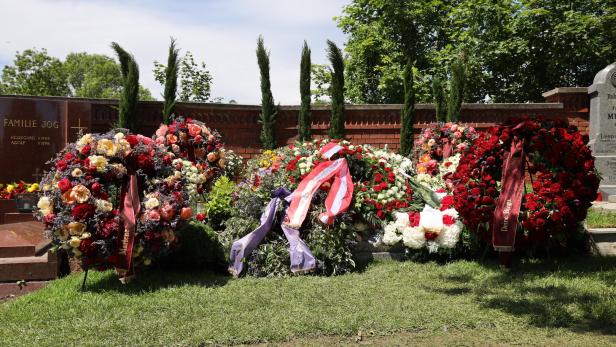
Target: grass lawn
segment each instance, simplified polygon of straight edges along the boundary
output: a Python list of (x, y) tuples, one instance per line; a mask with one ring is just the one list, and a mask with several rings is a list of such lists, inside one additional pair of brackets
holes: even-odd
[(330, 345), (352, 343), (360, 330), (366, 343), (380, 345), (406, 345), (418, 343), (436, 345), (516, 344), (533, 345), (616, 345), (616, 259), (586, 257), (561, 259), (558, 265), (548, 262), (529, 262), (518, 264), (510, 274), (499, 271), (496, 264), (461, 261), (443, 265), (433, 263), (397, 262), (375, 263), (363, 272), (339, 277), (303, 277), (260, 279), (248, 278), (236, 280), (224, 276), (194, 272), (149, 272), (123, 287), (111, 272), (91, 273), (85, 293), (78, 291), (82, 274), (54, 281), (40, 291), (0, 304), (0, 345), (12, 346), (29, 345), (43, 346), (52, 345), (140, 345), (155, 346), (196, 345), (212, 343), (250, 343), (279, 342), (290, 345)]
[(616, 227), (616, 213), (614, 212), (596, 208), (592, 208), (588, 210), (586, 222), (588, 228), (611, 228)]

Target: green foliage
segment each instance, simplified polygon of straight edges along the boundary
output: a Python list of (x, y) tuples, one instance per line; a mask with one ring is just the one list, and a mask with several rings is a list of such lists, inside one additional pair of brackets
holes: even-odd
[(451, 70), (452, 76), (447, 109), (447, 122), (458, 122), (460, 114), (461, 106), (464, 97), (466, 81), (466, 73), (464, 64), (461, 58), (452, 64)]
[(315, 223), (313, 228), (306, 234), (306, 243), (315, 257), (319, 262), (319, 273), (326, 275), (340, 275), (352, 272), (355, 268), (355, 263), (347, 240), (353, 237), (353, 232), (349, 230), (345, 222), (341, 222), (334, 225), (330, 228), (325, 227), (321, 224)]
[(311, 52), (305, 40), (302, 50), (300, 68), (300, 93), (301, 103), (298, 122), (299, 138), (300, 141), (309, 141), (311, 138), (311, 92), (310, 88), (311, 78), (311, 70), (312, 66), (311, 61)]
[(206, 203), (205, 209), (209, 224), (217, 230), (221, 227), (224, 220), (230, 216), (232, 211), (232, 194), (235, 188), (235, 183), (231, 181), (225, 176), (222, 176), (217, 179), (208, 195), (208, 200)]
[(264, 149), (273, 149), (275, 146), (275, 137), (274, 135), (277, 111), (271, 90), (269, 52), (266, 51), (264, 44), (263, 37), (259, 35), (256, 52), (260, 73), (261, 97), (261, 112), (260, 117), (261, 129), (260, 138)]
[(67, 80), (67, 75), (62, 63), (59, 59), (48, 55), (47, 50), (27, 49), (21, 53), (17, 53), (12, 65), (8, 65), (3, 68), (0, 84), (0, 93), (5, 94), (28, 95), (55, 96), (65, 96), (70, 95), (70, 90)]
[(175, 46), (175, 41), (172, 37), (169, 48), (167, 65), (165, 71), (164, 97), (163, 110), (163, 123), (168, 124), (170, 123), (170, 118), (172, 114), (176, 103), (176, 99), (178, 79), (178, 59), (179, 49)]
[(331, 82), (330, 86), (331, 108), (331, 116), (329, 132), (329, 137), (336, 139), (344, 138), (345, 134), (345, 122), (344, 87), (344, 60), (342, 52), (333, 41), (327, 40), (327, 53), (331, 66)]
[(169, 255), (165, 258), (161, 259), (161, 263), (167, 264), (179, 268), (202, 269), (226, 269), (227, 263), (226, 254), (219, 240), (218, 235), (211, 227), (205, 224), (196, 221), (190, 223), (178, 231), (179, 239), (179, 243), (176, 249)]
[(119, 110), (118, 123), (115, 125), (119, 128), (125, 128), (135, 132), (139, 125), (137, 114), (137, 108), (139, 97), (139, 73), (138, 66), (133, 56), (126, 51), (120, 46), (116, 42), (112, 42), (112, 47), (116, 53), (120, 62), (120, 64), (123, 80), (123, 88), (119, 103)]
[[(345, 49), (348, 54), (347, 67), (347, 96), (353, 103), (399, 103), (403, 101), (402, 85), (403, 67), (409, 57), (414, 60), (420, 75), (435, 76), (442, 66), (450, 66), (460, 51), (465, 52), (468, 75), (467, 96), (471, 102), (482, 101), (487, 93), (496, 102), (543, 101), (541, 93), (558, 86), (589, 86), (595, 74), (616, 59), (616, 36), (613, 26), (616, 16), (616, 7), (613, 1), (595, 0), (530, 0), (514, 1), (466, 0), (456, 1), (434, 0), (427, 1), (369, 0), (353, 0), (337, 19), (338, 25), (348, 37)], [(430, 81), (419, 78), (416, 88), (418, 102), (430, 102)]]
[(440, 77), (436, 76), (432, 80), (432, 91), (433, 101), (435, 105), (435, 114), (437, 122), (446, 122), (447, 112), (447, 107), (445, 99), (445, 91), (443, 83)]
[(400, 154), (407, 157), (411, 155), (414, 141), (413, 132), (413, 127), (415, 115), (415, 97), (414, 88), (413, 69), (413, 65), (411, 61), (408, 61), (405, 67), (404, 78), (404, 91), (405, 95), (403, 108), (401, 114), (401, 123), (400, 146)]
[[(207, 68), (205, 62), (197, 63), (194, 58), (191, 52), (187, 51), (183, 57), (179, 61), (179, 66), (178, 70), (179, 76), (179, 85), (180, 91), (177, 99), (182, 102), (216, 102), (219, 98), (211, 99), (211, 93), (212, 77), (210, 72)], [(163, 86), (166, 82), (166, 74), (167, 66), (157, 61), (154, 61), (154, 67), (153, 71), (155, 80)]]
[(330, 69), (326, 65), (322, 64), (312, 64), (311, 69), (312, 85), (314, 85), (314, 89), (311, 89), (311, 94), (313, 98), (314, 103), (320, 105), (329, 104), (328, 100), (323, 99), (323, 97), (328, 97), (330, 94), (330, 83), (332, 78)]
[(122, 76), (117, 63), (111, 58), (106, 55), (82, 53), (71, 53), (65, 58), (64, 66), (67, 76), (68, 83), (73, 95), (77, 97), (94, 98), (117, 98), (120, 92), (122, 83)]

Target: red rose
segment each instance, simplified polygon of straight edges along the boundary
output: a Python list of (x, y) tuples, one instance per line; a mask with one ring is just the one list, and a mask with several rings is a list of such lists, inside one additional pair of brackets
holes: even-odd
[(126, 136), (126, 138), (127, 142), (131, 145), (130, 146), (134, 148), (138, 143), (138, 137), (135, 135), (130, 135)]
[(455, 224), (456, 221), (455, 220), (452, 216), (448, 215), (443, 215), (443, 224), (447, 226), (449, 226)]
[(92, 218), (94, 215), (95, 209), (93, 205), (83, 203), (77, 205), (73, 207), (72, 212), (72, 216), (74, 220), (83, 221)]
[(61, 171), (65, 170), (67, 167), (67, 162), (64, 160), (58, 160), (56, 163), (56, 168)]
[(152, 171), (154, 168), (154, 163), (151, 158), (151, 157), (145, 154), (142, 153), (137, 156), (137, 164), (139, 168), (145, 171)]
[(93, 193), (98, 194), (101, 192), (102, 186), (100, 183), (96, 182), (92, 184), (91, 189)]
[(412, 211), (410, 212), (409, 213), (409, 223), (411, 227), (415, 227), (419, 226), (420, 220), (420, 214), (421, 213)]
[(72, 184), (70, 180), (68, 178), (64, 178), (59, 181), (58, 181), (57, 185), (58, 187), (61, 191), (63, 193), (71, 189), (72, 188)]
[(89, 257), (91, 257), (96, 256), (97, 252), (97, 245), (93, 242), (91, 238), (81, 240), (79, 247), (79, 250), (85, 255)]
[(114, 235), (117, 235), (120, 230), (120, 226), (119, 221), (114, 218), (110, 218), (112, 219), (106, 219), (101, 222), (98, 229), (98, 235), (99, 235), (103, 238), (107, 239)]
[(91, 146), (89, 145), (85, 145), (80, 152), (83, 155), (89, 155), (91, 151)]

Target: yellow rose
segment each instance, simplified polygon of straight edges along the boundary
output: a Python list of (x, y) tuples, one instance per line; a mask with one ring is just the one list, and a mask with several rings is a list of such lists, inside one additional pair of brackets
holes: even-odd
[(108, 163), (107, 159), (105, 157), (101, 156), (94, 155), (89, 157), (88, 157), (91, 166), (95, 167), (98, 172), (104, 172)]
[(98, 141), (97, 146), (97, 152), (98, 154), (102, 154), (107, 156), (110, 157), (115, 155), (117, 151), (117, 147), (113, 141), (108, 139), (102, 139)]
[(76, 143), (76, 145), (77, 149), (81, 151), (85, 146), (90, 144), (93, 142), (93, 138), (92, 134), (86, 134), (80, 138)]
[(90, 192), (88, 188), (83, 185), (80, 184), (74, 187), (73, 187), (70, 194), (70, 198), (80, 203), (83, 203), (87, 201), (90, 197)]
[(156, 198), (152, 197), (147, 200), (146, 199), (145, 205), (146, 209), (152, 209), (158, 207), (160, 204), (159, 200)]
[(11, 184), (9, 184), (8, 186), (7, 184), (6, 191), (10, 193), (11, 192), (15, 189), (15, 186)]
[(125, 156), (126, 155), (130, 152), (131, 148), (130, 143), (126, 140), (122, 138), (116, 142), (117, 144), (117, 151), (121, 153)]
[(70, 222), (66, 227), (68, 231), (69, 234), (73, 236), (76, 235), (80, 235), (84, 233), (86, 229), (86, 225), (84, 223), (76, 222)]
[(52, 204), (50, 198), (44, 196), (39, 199), (37, 206), (43, 215), (47, 215), (51, 213), (52, 211)]
[(73, 238), (72, 236), (69, 242), (69, 245), (74, 248), (78, 248), (80, 246), (81, 240), (77, 237), (73, 236)]
[(113, 204), (110, 202), (105, 200), (99, 199), (98, 198), (95, 202), (96, 210), (100, 212), (108, 212), (112, 211), (113, 207)]
[(90, 236), (92, 235), (88, 232), (86, 232), (84, 233), (80, 236), (81, 241), (82, 240), (92, 237)]
[(74, 177), (81, 177), (83, 175), (83, 171), (81, 170), (82, 169), (76, 168), (72, 170), (71, 175)]

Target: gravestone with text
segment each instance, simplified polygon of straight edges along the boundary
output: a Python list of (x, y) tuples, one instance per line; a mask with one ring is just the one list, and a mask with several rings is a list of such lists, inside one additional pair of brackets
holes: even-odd
[(589, 133), (590, 145), (596, 160), (595, 164), (602, 178), (599, 190), (605, 199), (616, 201), (616, 62), (601, 70), (595, 77), (592, 86), (590, 86), (588, 91), (590, 98)]
[(15, 99), (0, 98), (0, 161), (1, 165), (0, 176), (0, 183), (4, 183), (22, 180), (28, 182), (38, 182), (44, 171), (47, 167), (45, 163), (65, 146), (67, 137), (66, 116), (66, 103), (49, 100)]

